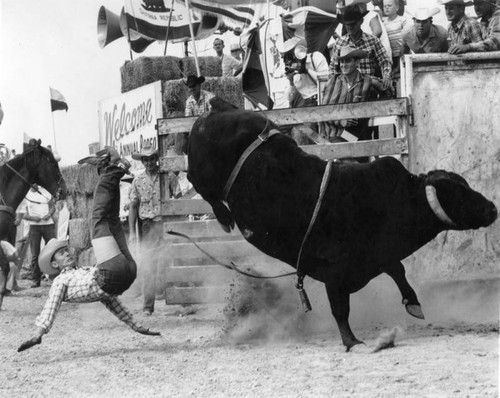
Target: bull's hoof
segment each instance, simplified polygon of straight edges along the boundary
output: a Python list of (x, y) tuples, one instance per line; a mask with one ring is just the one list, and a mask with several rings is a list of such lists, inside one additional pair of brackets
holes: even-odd
[(359, 341), (350, 347), (346, 347), (346, 352), (349, 352), (359, 354), (366, 354), (371, 352), (371, 349), (363, 342)]
[(220, 222), (219, 223), (222, 228), (226, 233), (230, 233), (231, 232), (231, 228), (229, 226), (225, 225)]
[(420, 305), (410, 304), (406, 304), (405, 307), (407, 312), (414, 317), (418, 318), (419, 319), (425, 319), (423, 314), (422, 309)]

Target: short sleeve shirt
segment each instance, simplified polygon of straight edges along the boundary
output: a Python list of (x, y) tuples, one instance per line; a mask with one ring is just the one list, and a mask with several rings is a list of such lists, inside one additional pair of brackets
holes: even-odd
[(138, 207), (138, 214), (140, 219), (148, 219), (155, 220), (161, 217), (161, 206), (159, 174), (158, 172), (151, 178), (145, 171), (140, 174), (132, 181), (129, 192), (129, 201)]
[(200, 97), (197, 102), (191, 94), (186, 101), (185, 114), (186, 117), (193, 116), (199, 116), (206, 112), (210, 110), (211, 108), (209, 101), (210, 99), (215, 97), (215, 95), (205, 90), (201, 90)]

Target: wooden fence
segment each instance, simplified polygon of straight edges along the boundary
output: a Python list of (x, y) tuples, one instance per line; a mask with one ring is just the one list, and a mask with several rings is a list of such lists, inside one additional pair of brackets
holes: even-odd
[[(221, 302), (233, 272), (217, 265), (192, 244), (181, 238), (166, 233), (169, 229), (187, 234), (212, 256), (224, 262), (234, 261), (244, 266), (251, 265), (254, 270), (269, 275), (292, 270), (290, 267), (265, 255), (244, 240), (237, 229), (230, 234), (225, 233), (215, 220), (188, 222), (168, 222), (164, 224), (165, 238), (169, 245), (169, 255), (172, 259), (165, 275), (169, 285), (166, 291), (167, 303)], [(325, 159), (340, 159), (350, 157), (397, 155), (406, 163), (408, 154), (408, 118), (411, 114), (407, 97), (382, 101), (263, 111), (266, 117), (278, 125), (288, 125), (355, 118), (365, 118), (396, 117), (398, 136), (379, 140), (331, 144), (324, 144), (303, 146), (302, 150)], [(168, 171), (186, 171), (188, 166), (187, 156), (167, 156), (167, 135), (189, 132), (197, 117), (181, 118), (159, 119), (157, 125), (159, 140), (161, 183), (162, 213), (165, 219), (194, 214), (211, 214), (212, 210), (209, 204), (201, 199), (169, 200), (166, 190), (165, 178)]]

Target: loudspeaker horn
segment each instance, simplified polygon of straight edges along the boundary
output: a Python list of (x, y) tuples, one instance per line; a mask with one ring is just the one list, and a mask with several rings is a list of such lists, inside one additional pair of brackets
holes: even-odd
[(108, 44), (117, 39), (124, 36), (121, 28), (120, 21), (120, 17), (112, 12), (108, 10), (103, 6), (101, 6), (98, 13), (97, 29), (98, 43), (100, 48), (104, 48)]

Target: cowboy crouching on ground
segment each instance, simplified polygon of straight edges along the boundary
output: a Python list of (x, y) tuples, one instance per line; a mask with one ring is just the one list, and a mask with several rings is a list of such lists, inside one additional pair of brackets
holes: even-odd
[(40, 253), (39, 265), (43, 273), (57, 276), (53, 282), (45, 306), (35, 322), (37, 328), (32, 338), (26, 341), (18, 348), (18, 353), (42, 342), (42, 335), (49, 333), (63, 301), (75, 303), (86, 303), (100, 301), (118, 318), (138, 333), (158, 336), (159, 332), (150, 331), (136, 322), (130, 312), (117, 297), (127, 290), (135, 280), (137, 266), (129, 251), (119, 217), (120, 192), (119, 187), (120, 180), (130, 167), (129, 162), (121, 158), (113, 148), (108, 147), (98, 156), (90, 157), (80, 160), (79, 163), (89, 163), (98, 166), (100, 177), (94, 193), (91, 223), (91, 238), (97, 265), (89, 268), (77, 268), (77, 261), (69, 254), (67, 241), (50, 240)]

